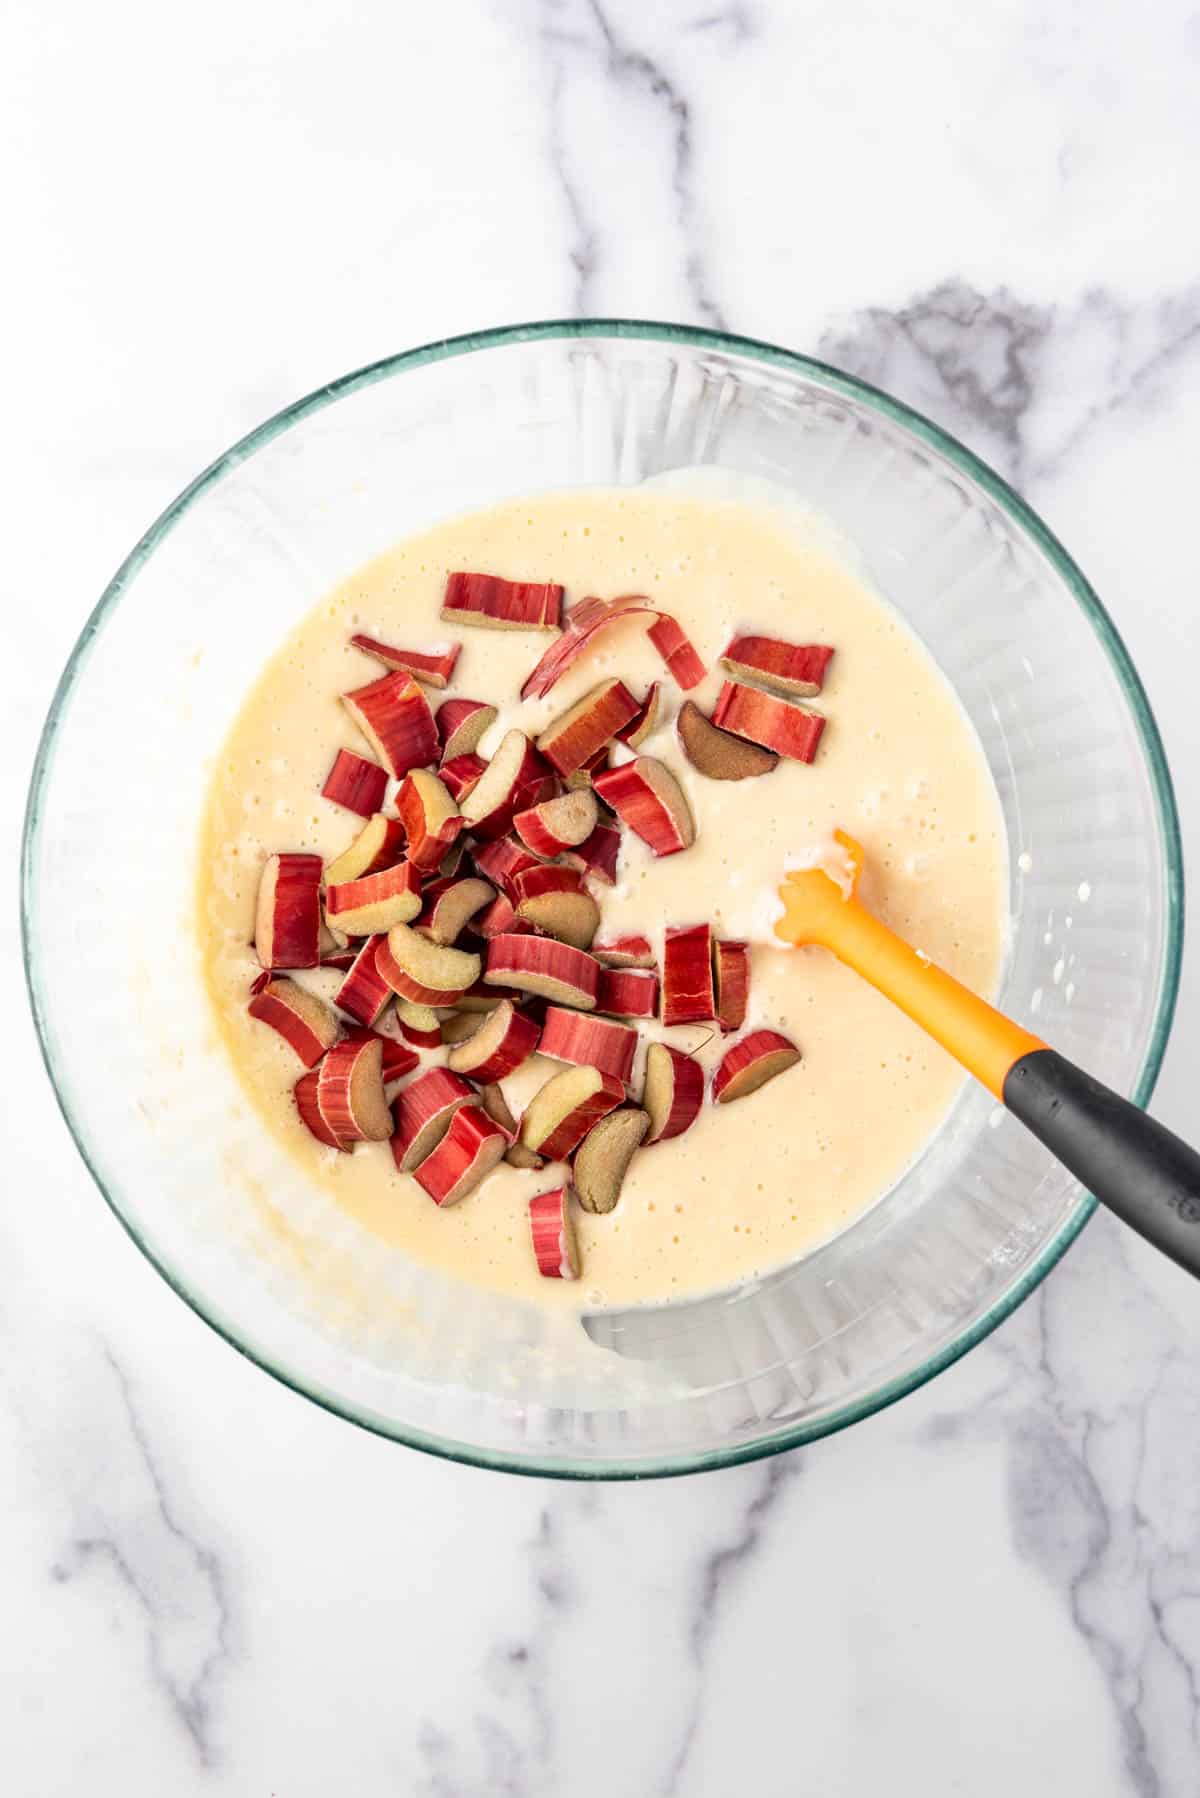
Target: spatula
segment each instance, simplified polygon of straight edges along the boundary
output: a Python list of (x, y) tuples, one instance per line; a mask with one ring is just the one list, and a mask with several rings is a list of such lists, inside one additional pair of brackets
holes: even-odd
[(1194, 1275), (1200, 1276), (1200, 1156), (1171, 1132), (977, 996), (897, 935), (866, 908), (855, 891), (865, 858), (862, 846), (844, 832), (835, 831), (832, 852), (813, 867), (787, 873), (779, 892), (786, 911), (774, 930), (785, 943), (822, 945), (889, 999), (938, 1042), (1020, 1120), (1088, 1190), (1138, 1232)]

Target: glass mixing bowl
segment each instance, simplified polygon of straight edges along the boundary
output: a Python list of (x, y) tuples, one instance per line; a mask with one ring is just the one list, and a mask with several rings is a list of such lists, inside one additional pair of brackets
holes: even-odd
[(1094, 1203), (982, 1090), (969, 1085), (927, 1153), (863, 1219), (809, 1258), (725, 1294), (562, 1324), (404, 1261), (342, 1216), (256, 1124), (218, 1044), (201, 987), (192, 912), (196, 832), (211, 762), (259, 665), (315, 600), (361, 561), (444, 514), (554, 487), (634, 483), (681, 467), (770, 480), (831, 519), (949, 675), (980, 736), (1004, 807), (1011, 857), (1011, 944), (1000, 1003), (1117, 1089), (1145, 1102), (1159, 1066), (1176, 993), (1183, 898), (1177, 821), (1160, 741), (1136, 672), (1095, 594), (1055, 539), (1005, 483), (926, 419), (832, 368), (763, 344), (675, 326), (599, 321), (517, 327), (435, 344), (349, 375), (270, 420), (198, 477), (134, 548), (90, 619), (56, 693), (33, 776), (25, 845), (23, 903), (29, 986), (48, 1068), (79, 1149), (120, 1221), (180, 1296), (260, 1366), (342, 1416), (416, 1447), (497, 1468), (580, 1477), (646, 1476), (723, 1465), (803, 1443), (866, 1416), (940, 1371), (1002, 1320), (1056, 1263)]

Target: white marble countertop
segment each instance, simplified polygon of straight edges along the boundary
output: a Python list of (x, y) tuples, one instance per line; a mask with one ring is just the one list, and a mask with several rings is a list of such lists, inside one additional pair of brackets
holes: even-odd
[[(1200, 418), (1200, 20), (1191, 1), (952, 0), (441, 0), (436, 7), (213, 0), (200, 9), (9, 0), (0, 29), (0, 129), (5, 143), (5, 529), (0, 794), (13, 857), (29, 764), (58, 670), (103, 583), (138, 533), (195, 470), (271, 410), (347, 368), (420, 341), (486, 324), (585, 311), (710, 321), (828, 356), (928, 409), (1015, 480), (1083, 562), (1142, 668), (1174, 765), (1188, 849), (1200, 846), (1196, 450)], [(384, 1443), (321, 1413), (242, 1361), (179, 1303), (122, 1234), (71, 1148), (42, 1071), (23, 998), (14, 907), (3, 932), (6, 1200), (0, 1212), (0, 1785), (7, 1796), (438, 1798), (942, 1795), (1172, 1798), (1200, 1790), (1200, 1305), (1188, 1280), (1102, 1218), (1019, 1315), (933, 1385), (845, 1436), (763, 1465), (660, 1484), (585, 1489), (461, 1470)], [(1193, 956), (1155, 1109), (1195, 1134), (1200, 995)]]

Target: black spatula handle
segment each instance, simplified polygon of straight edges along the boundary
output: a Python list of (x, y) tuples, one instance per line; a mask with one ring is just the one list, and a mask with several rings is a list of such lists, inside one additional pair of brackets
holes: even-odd
[(1194, 1275), (1200, 1276), (1200, 1155), (1156, 1121), (1053, 1050), (1040, 1048), (1015, 1060), (1004, 1079), (1004, 1103), (1094, 1195), (1144, 1237)]

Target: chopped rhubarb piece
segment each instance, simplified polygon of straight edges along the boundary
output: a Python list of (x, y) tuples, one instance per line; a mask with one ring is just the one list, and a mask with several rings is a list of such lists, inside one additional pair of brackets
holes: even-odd
[(496, 898), (495, 890), (490, 883), (478, 878), (466, 877), (446, 884), (430, 902), (427, 892), (426, 907), (421, 914), (420, 927), (425, 928), (434, 942), (441, 945), (450, 945), (456, 942), (469, 921), (483, 908)]
[(552, 1161), (566, 1159), (597, 1121), (621, 1103), (626, 1094), (622, 1082), (592, 1067), (570, 1066), (551, 1078), (533, 1096), (521, 1120), (520, 1139), (526, 1147)]
[(515, 877), (513, 884), (518, 918), (560, 941), (583, 951), (589, 947), (599, 923), (600, 913), (595, 900), (583, 889), (580, 875), (572, 869), (541, 863)]
[(377, 812), (367, 823), (344, 852), (328, 864), (325, 873), (326, 885), (331, 886), (344, 884), (391, 866), (402, 857), (405, 838), (404, 828), (398, 819), (390, 819)]
[(525, 995), (516, 989), (506, 989), (497, 985), (489, 985), (481, 978), (472, 984), (456, 1003), (458, 1009), (470, 1012), (493, 1012), (506, 998), (518, 1004), (523, 1003)]
[(650, 628), (648, 634), (663, 658), (669, 672), (681, 689), (689, 690), (705, 679), (706, 668), (694, 647), (674, 618), (663, 613)]
[(769, 1081), (799, 1062), (801, 1058), (800, 1050), (785, 1036), (768, 1028), (752, 1032), (728, 1049), (713, 1077), (712, 1094), (715, 1103), (729, 1103), (753, 1093)]
[(463, 1011), (455, 1011), (442, 1020), (440, 1028), (440, 1040), (447, 1048), (463, 1044), (481, 1028), (484, 1020), (483, 1014)]
[(438, 771), (440, 779), (457, 804), (469, 794), (477, 784), (487, 767), (486, 761), (476, 753), (469, 752), (444, 761)]
[(511, 901), (506, 894), (500, 894), (474, 920), (474, 932), (486, 942), (496, 936), (511, 933), (518, 934), (532, 931), (533, 927), (518, 918)]
[(617, 732), (617, 737), (631, 748), (637, 749), (658, 728), (661, 708), (661, 691), (660, 682), (652, 683), (635, 716)]
[(384, 800), (388, 778), (384, 768), (351, 751), (340, 748), (322, 788), (323, 796), (366, 819), (378, 811)]
[(533, 1252), (538, 1271), (543, 1277), (576, 1281), (580, 1272), (580, 1262), (573, 1222), (570, 1214), (568, 1188), (564, 1186), (530, 1198), (528, 1209)]
[(714, 944), (714, 986), (716, 1001), (716, 1015), (723, 1033), (739, 1030), (744, 1023), (748, 1004), (750, 976), (750, 948), (745, 941), (719, 941)]
[(312, 1068), (337, 1039), (339, 1028), (335, 1015), (326, 1003), (288, 978), (273, 978), (268, 974), (263, 976), (266, 983), (253, 994), (248, 1007), (250, 1016), (274, 1029), (296, 1053), (306, 1068)]
[(320, 1067), (316, 1067), (303, 1075), (293, 1088), (293, 1095), (301, 1121), (315, 1138), (324, 1145), (339, 1150), (348, 1150), (339, 1140), (326, 1123), (320, 1109), (318, 1095), (320, 1076)]
[(539, 859), (510, 837), (500, 837), (484, 844), (477, 845), (472, 852), (477, 870), (496, 887), (510, 898), (514, 898), (514, 881), (521, 873), (540, 865)]
[(593, 953), (606, 966), (614, 968), (635, 968), (642, 969), (655, 967), (655, 956), (648, 937), (638, 934), (628, 934), (596, 942), (593, 946)]
[(594, 1126), (576, 1152), (572, 1169), (576, 1194), (582, 1207), (590, 1213), (607, 1214), (615, 1207), (630, 1163), (646, 1136), (650, 1123), (649, 1115), (643, 1109), (623, 1108), (612, 1112)]
[(668, 927), (665, 934), (662, 993), (662, 1020), (665, 1025), (677, 1025), (712, 1020), (717, 1016), (713, 982), (711, 929), (707, 923), (688, 927)]
[(644, 1140), (649, 1144), (682, 1135), (694, 1122), (701, 1108), (704, 1091), (704, 1074), (700, 1063), (692, 1056), (670, 1045), (655, 1042), (648, 1045), (642, 1104), (650, 1119), (650, 1127)]
[(384, 980), (400, 996), (422, 1005), (447, 1007), (456, 1004), (480, 975), (481, 961), (478, 955), (454, 948), (439, 945), (415, 931), (405, 922), (390, 929), (386, 939), (377, 949), (377, 965)]
[(323, 968), (331, 968), (344, 972), (352, 967), (361, 950), (361, 944), (352, 942), (345, 947), (338, 945), (322, 951), (319, 964)]
[(537, 748), (562, 777), (571, 774), (612, 741), (621, 727), (636, 717), (640, 708), (632, 693), (620, 679), (610, 678), (599, 683), (542, 731), (537, 738)]
[(460, 874), (466, 854), (466, 845), (461, 834), (451, 845), (440, 865), (439, 872), (441, 878), (454, 879)]
[(397, 1026), (406, 1043), (418, 1048), (438, 1047), (442, 1041), (440, 1025), (437, 1015), (431, 1008), (397, 996), (395, 1000), (395, 1014)]
[(394, 777), (401, 778), (413, 768), (427, 766), (437, 761), (439, 754), (438, 738), (431, 711), (422, 689), (410, 675), (399, 670), (342, 696), (342, 701), (385, 767)]
[(580, 1010), (594, 1010), (598, 986), (599, 965), (592, 956), (563, 943), (547, 938), (509, 933), (495, 937), (488, 944), (484, 982), (525, 991)]
[(605, 968), (601, 969), (597, 1001), (597, 1011), (625, 1017), (654, 1018), (658, 1010), (659, 984), (657, 972), (633, 969)]
[(559, 630), (562, 619), (563, 587), (557, 584), (512, 581), (481, 573), (453, 572), (448, 575), (441, 613), (443, 620), (490, 628)]
[(527, 1148), (517, 1138), (518, 1126), (499, 1084), (492, 1083), (483, 1086), (479, 1095), (486, 1113), (505, 1129), (511, 1139), (505, 1155), (505, 1160), (515, 1167), (531, 1170), (540, 1170), (544, 1165), (544, 1159)]
[(407, 835), (407, 858), (421, 874), (435, 871), (463, 826), (463, 820), (449, 791), (436, 775), (424, 769), (412, 771), (403, 781), (396, 796), (396, 809)]
[(414, 865), (407, 860), (373, 874), (345, 883), (327, 886), (325, 900), (328, 920), (348, 936), (365, 936), (385, 931), (393, 925), (406, 923), (418, 915), (421, 905), (420, 878)]
[(450, 1068), (481, 1083), (491, 1083), (504, 1079), (525, 1062), (538, 1046), (539, 1026), (529, 1014), (517, 1010), (509, 1000), (504, 1000), (469, 1038), (451, 1051), (446, 1063)]
[(315, 855), (288, 853), (269, 856), (264, 867), (259, 887), (256, 915), (255, 946), (260, 963), (265, 970), (309, 968), (319, 965), (321, 859)]
[(381, 1035), (380, 1040), (383, 1044), (381, 1071), (385, 1087), (405, 1077), (419, 1065), (420, 1057), (395, 1037)]
[(695, 841), (695, 826), (688, 803), (674, 776), (664, 764), (654, 758), (643, 756), (599, 775), (595, 783), (596, 794), (632, 829), (647, 842), (655, 856), (666, 856), (688, 848)]
[(320, 1064), (317, 1097), (322, 1118), (341, 1146), (348, 1147), (359, 1141), (384, 1141), (392, 1135), (392, 1117), (384, 1095), (382, 1072), (382, 1039), (376, 1036), (345, 1038), (329, 1050)]
[(596, 774), (606, 771), (610, 764), (609, 745), (604, 745), (599, 749), (578, 768), (565, 777), (564, 785), (567, 791), (592, 791)]
[(690, 699), (681, 708), (676, 721), (677, 734), (687, 759), (698, 772), (712, 780), (735, 781), (759, 776), (773, 770), (778, 764), (778, 756), (771, 751), (715, 726)]
[(513, 822), (515, 832), (528, 849), (536, 855), (551, 858), (586, 841), (596, 827), (598, 816), (597, 802), (591, 791), (576, 791), (563, 794), (516, 815)]
[(621, 832), (610, 824), (598, 823), (588, 838), (578, 849), (565, 852), (563, 858), (567, 866), (578, 871), (586, 877), (592, 877), (609, 886), (615, 885), (621, 845)]
[(392, 1151), (398, 1171), (409, 1172), (424, 1160), (445, 1134), (456, 1111), (477, 1098), (469, 1083), (446, 1068), (436, 1067), (426, 1071), (403, 1088), (394, 1104), (395, 1133), (392, 1138)]
[(638, 1039), (637, 1030), (623, 1023), (551, 1005), (547, 1007), (538, 1049), (540, 1054), (580, 1066), (591, 1066), (628, 1086)]
[(475, 753), (483, 736), (497, 716), (497, 707), (477, 700), (454, 698), (445, 700), (438, 708), (435, 719), (444, 761)]
[(515, 729), (507, 733), (483, 775), (463, 801), (462, 813), (473, 833), (483, 840), (499, 837), (508, 830), (516, 813), (538, 803), (553, 791), (553, 780), (548, 767), (524, 733)]
[(390, 669), (406, 672), (424, 684), (442, 690), (449, 682), (460, 653), (461, 646), (455, 643), (447, 644), (425, 652), (412, 651), (391, 646), (365, 634), (356, 634), (350, 639), (353, 646), (378, 660)]
[(713, 715), (714, 724), (786, 757), (803, 763), (811, 763), (815, 758), (826, 721), (824, 717), (800, 705), (747, 686), (727, 681), (722, 687)]
[(447, 1131), (438, 1144), (413, 1170), (416, 1180), (437, 1205), (444, 1207), (456, 1203), (477, 1187), (503, 1158), (509, 1143), (506, 1131), (479, 1106), (463, 1106), (454, 1112)]
[(371, 935), (364, 942), (354, 963), (335, 996), (334, 1004), (365, 1028), (374, 1028), (393, 996), (392, 991), (379, 973), (376, 963), (376, 951), (383, 936)]
[(810, 697), (821, 691), (829, 663), (834, 654), (834, 649), (819, 645), (796, 645), (766, 636), (746, 635), (735, 637), (721, 656), (721, 666), (736, 677), (747, 678), (783, 695)]
[[(665, 658), (678, 664), (670, 669), (681, 686), (695, 684), (703, 675), (703, 667), (677, 625), (645, 596), (628, 595), (610, 600), (589, 597), (570, 610), (565, 620), (562, 634), (544, 653), (522, 687), (521, 698), (541, 697), (550, 692), (557, 681), (591, 644), (597, 634), (622, 618), (640, 614), (658, 621), (668, 621), (663, 642), (655, 642)], [(679, 677), (694, 675), (697, 665), (701, 673), (693, 679)]]

